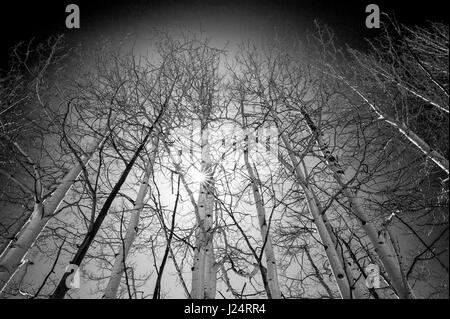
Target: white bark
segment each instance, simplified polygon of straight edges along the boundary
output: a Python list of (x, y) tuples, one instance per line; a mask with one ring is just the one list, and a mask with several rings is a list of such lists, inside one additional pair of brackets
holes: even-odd
[[(351, 294), (351, 299), (363, 299), (364, 295), (357, 280), (354, 275), (352, 268), (347, 264), (352, 263), (350, 258), (340, 253), (341, 261), (348, 279), (350, 286)], [(328, 220), (326, 214), (322, 214), (324, 222), (333, 242), (335, 247), (339, 246), (338, 245), (338, 240), (335, 235), (333, 231), (332, 226)], [(322, 207), (321, 204), (315, 195), (313, 193), (318, 208), (320, 212), (324, 212)]]
[[(0, 293), (4, 288), (17, 270), (29, 250), (34, 244), (36, 240), (61, 203), (69, 189), (82, 171), (82, 166), (78, 162), (68, 173), (61, 182), (52, 196), (43, 203), (36, 203), (34, 210), (28, 222), (17, 239), (17, 241), (11, 243), (5, 252), (0, 262)], [(80, 158), (85, 166), (90, 158), (90, 154), (86, 154)]]
[(144, 178), (141, 183), (133, 209), (130, 213), (131, 215), (127, 228), (126, 233), (115, 260), (107, 286), (105, 290), (104, 297), (106, 299), (116, 299), (122, 276), (126, 267), (126, 259), (137, 234), (140, 215), (144, 206), (144, 200), (149, 188), (149, 181), (152, 174), (155, 159), (158, 146), (158, 138), (155, 138), (154, 146), (150, 158), (150, 162), (146, 164), (146, 170)]
[(250, 180), (256, 207), (262, 240), (264, 246), (264, 250), (266, 258), (267, 275), (267, 279), (272, 299), (281, 299), (281, 292), (279, 286), (277, 271), (276, 261), (268, 226), (267, 224), (265, 206), (264, 208), (258, 185), (260, 182), (255, 175), (249, 161), (248, 155), (249, 149), (249, 143), (247, 143), (247, 148), (244, 152), (244, 160)]
[(216, 292), (216, 277), (217, 267), (215, 267), (215, 260), (213, 248), (213, 218), (214, 206), (213, 185), (212, 176), (210, 176), (211, 170), (210, 145), (208, 139), (208, 126), (201, 122), (201, 156), (202, 160), (201, 167), (201, 171), (207, 175), (206, 179), (200, 186), (200, 192), (197, 206), (199, 215), (198, 226), (196, 232), (196, 240), (194, 252), (194, 260), (192, 270), (191, 298), (195, 299), (214, 299)]
[(0, 259), (0, 294), (23, 262), (24, 258), (50, 220), (58, 209), (66, 194), (69, 190), (82, 171), (83, 167), (87, 165), (92, 155), (99, 146), (105, 139), (96, 138), (90, 145), (85, 153), (80, 157), (81, 163), (78, 161), (66, 175), (51, 196), (43, 202), (36, 201), (34, 210), (27, 224), (26, 223), (16, 241), (11, 241), (9, 245), (5, 250)]
[(319, 147), (321, 154), (326, 161), (327, 165), (333, 172), (333, 176), (343, 190), (343, 194), (349, 201), (352, 212), (358, 217), (363, 229), (367, 234), (382, 262), (386, 271), (390, 278), (393, 287), (400, 298), (406, 298), (408, 294), (407, 290), (403, 283), (400, 269), (395, 254), (383, 236), (379, 236), (373, 224), (369, 219), (360, 203), (357, 199), (353, 191), (347, 187), (348, 181), (342, 169), (337, 162), (334, 156), (332, 155), (327, 146), (322, 140), (321, 135), (316, 132), (312, 132), (315, 134), (317, 143)]
[(288, 152), (293, 168), (295, 176), (303, 190), (307, 200), (309, 210), (313, 218), (327, 256), (341, 295), (342, 299), (351, 299), (351, 294), (349, 280), (342, 264), (340, 255), (338, 253), (325, 223), (328, 220), (324, 220), (322, 215), (316, 203), (314, 193), (306, 182), (306, 179), (299, 165), (299, 161), (293, 151), (292, 145), (284, 133), (283, 131), (280, 135), (283, 142)]
[(449, 175), (449, 164), (448, 159), (438, 152), (434, 150), (404, 123), (399, 121), (398, 121), (385, 113), (377, 106), (373, 103), (370, 102), (366, 96), (362, 94), (358, 88), (352, 85), (341, 76), (335, 76), (353, 90), (363, 101), (367, 103), (372, 110), (377, 114), (379, 120), (383, 121), (400, 132), (403, 136), (413, 144), (424, 154), (435, 163), (443, 170)]
[[(352, 295), (352, 299), (364, 299), (364, 293), (359, 282), (356, 278), (352, 269), (347, 265), (353, 263), (353, 262), (350, 256), (346, 255), (344, 256), (340, 255), (342, 264), (347, 275), (351, 288)], [(338, 245), (338, 240), (334, 234), (332, 226), (328, 220), (326, 214), (321, 213), (326, 227), (336, 248)], [(320, 212), (324, 212), (320, 202), (315, 194), (313, 193), (314, 198), (317, 206)], [(294, 171), (293, 170), (292, 166), (283, 159), (281, 157), (280, 160), (285, 167), (290, 171)]]

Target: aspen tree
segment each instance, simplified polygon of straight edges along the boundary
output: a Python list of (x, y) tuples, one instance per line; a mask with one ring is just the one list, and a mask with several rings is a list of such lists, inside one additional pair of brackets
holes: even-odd
[(297, 181), (303, 190), (307, 199), (308, 207), (318, 231), (336, 281), (342, 298), (347, 299), (351, 299), (351, 292), (349, 280), (342, 264), (341, 259), (337, 251), (330, 234), (325, 223), (329, 221), (324, 219), (322, 213), (317, 206), (314, 196), (314, 194), (310, 187), (306, 182), (305, 176), (301, 169), (299, 160), (297, 159), (290, 142), (284, 132), (280, 132), (281, 141), (282, 141), (287, 151), (293, 167), (293, 173)]
[(351, 211), (353, 212), (360, 222), (362, 227), (367, 234), (382, 262), (386, 271), (391, 279), (394, 288), (400, 298), (407, 298), (408, 294), (408, 290), (403, 281), (400, 268), (398, 264), (396, 256), (389, 243), (384, 236), (380, 236), (379, 232), (375, 228), (371, 220), (369, 219), (356, 195), (348, 186), (348, 180), (343, 169), (337, 161), (336, 156), (332, 154), (331, 150), (327, 144), (323, 142), (321, 133), (318, 128), (314, 123), (308, 113), (302, 107), (301, 112), (317, 144), (320, 153), (328, 166), (333, 173), (333, 176), (343, 190), (343, 193), (349, 202)]
[[(127, 163), (124, 170), (122, 172), (119, 179), (105, 201), (93, 224), (92, 224), (84, 238), (70, 264), (80, 266), (89, 248), (101, 226), (114, 200), (132, 168), (133, 168), (134, 164), (150, 138), (155, 127), (158, 123), (166, 108), (168, 103), (168, 99), (167, 97), (165, 103), (163, 104), (159, 113), (146, 134), (143, 140), (139, 145), (132, 157)], [(63, 299), (69, 289), (66, 284), (66, 280), (70, 273), (67, 270), (64, 274), (55, 290), (50, 298), (53, 299)]]
[(34, 210), (28, 222), (24, 227), (16, 240), (11, 242), (0, 259), (0, 293), (4, 289), (8, 282), (21, 265), (24, 258), (35, 242), (49, 221), (54, 215), (69, 190), (82, 171), (83, 167), (87, 165), (92, 156), (99, 147), (106, 139), (108, 132), (104, 138), (95, 138), (85, 152), (80, 157), (80, 161), (73, 166), (71, 170), (67, 173), (51, 196), (42, 202), (38, 201), (35, 203)]
[(332, 75), (345, 84), (363, 100), (378, 117), (378, 119), (384, 122), (395, 129), (403, 136), (415, 146), (418, 150), (424, 154), (441, 168), (448, 176), (449, 172), (449, 164), (448, 159), (441, 154), (437, 151), (433, 149), (430, 145), (421, 138), (413, 131), (409, 128), (407, 124), (403, 122), (398, 120), (384, 112), (381, 109), (376, 103), (370, 101), (368, 98), (357, 86), (353, 85), (343, 77), (339, 75)]
[(197, 204), (199, 217), (196, 233), (196, 238), (194, 252), (194, 258), (192, 270), (192, 274), (191, 297), (195, 299), (214, 299), (216, 292), (216, 267), (214, 267), (213, 232), (214, 190), (213, 185), (212, 168), (209, 139), (208, 125), (210, 110), (206, 109), (210, 106), (205, 106), (201, 118), (201, 128), (200, 132), (201, 136), (201, 171), (207, 178), (200, 184), (200, 191)]
[[(251, 187), (255, 203), (260, 228), (259, 228), (266, 258), (266, 263), (267, 271), (265, 272), (270, 290), (270, 297), (274, 299), (281, 299), (281, 294), (278, 279), (276, 260), (272, 244), (272, 238), (271, 238), (269, 226), (266, 219), (266, 213), (259, 189), (260, 180), (256, 177), (250, 164), (249, 158), (250, 144), (248, 136), (247, 134), (246, 145), (244, 147), (244, 160), (247, 172), (251, 183)], [(244, 114), (244, 105), (241, 100), (241, 110), (244, 130), (246, 135), (248, 132)]]
[[(448, 118), (448, 66), (448, 50), (444, 43), (448, 41), (448, 27), (434, 23), (429, 30), (419, 29), (410, 30), (391, 21), (395, 32), (395, 36), (384, 30), (384, 34), (378, 38), (376, 42), (368, 41), (373, 53), (364, 54), (352, 49), (348, 49), (352, 59), (346, 62), (341, 51), (335, 47), (332, 32), (327, 28), (317, 26), (318, 30), (317, 38), (320, 46), (319, 59), (319, 66), (320, 72), (344, 84), (362, 100), (376, 116), (378, 121), (382, 121), (395, 130), (412, 144), (417, 149), (449, 175), (449, 163), (444, 153), (428, 143), (426, 137), (421, 137), (419, 132), (412, 127), (410, 119), (419, 116), (412, 111), (414, 100), (418, 100), (423, 105), (431, 105), (442, 113), (438, 118)], [(393, 37), (400, 37), (400, 44), (394, 44)], [(403, 107), (403, 111), (396, 110), (397, 103)], [(409, 36), (403, 35), (403, 29), (409, 32)], [(406, 117), (402, 118), (398, 113), (406, 113)], [(343, 59), (342, 66), (335, 61)], [(437, 80), (437, 75), (442, 79), (445, 83)], [(388, 111), (391, 107), (396, 113)], [(441, 42), (435, 40), (439, 38)], [(353, 75), (348, 71), (353, 71)]]
[(150, 178), (153, 173), (155, 158), (158, 148), (158, 137), (154, 138), (154, 143), (149, 162), (145, 164), (145, 170), (144, 177), (142, 181), (132, 210), (131, 215), (123, 242), (120, 247), (114, 262), (110, 277), (105, 291), (104, 298), (109, 299), (116, 299), (118, 289), (120, 285), (121, 278), (125, 270), (126, 264), (126, 259), (138, 231), (138, 227), (141, 213), (144, 206), (144, 198), (148, 191)]
[[(275, 93), (272, 89), (273, 83), (273, 78), (276, 78), (275, 71), (276, 64), (268, 56), (267, 61), (257, 61), (257, 54), (249, 51), (243, 62), (245, 70), (243, 73), (251, 73), (250, 79), (244, 77), (244, 81), (253, 81), (251, 89), (254, 85), (255, 93), (259, 99), (261, 104), (265, 107), (267, 113), (271, 115), (274, 121), (277, 126), (279, 139), (287, 151), (292, 167), (292, 172), (296, 181), (305, 194), (309, 211), (313, 218), (319, 234), (326, 254), (339, 289), (342, 299), (350, 299), (352, 295), (349, 280), (344, 269), (340, 256), (337, 251), (330, 234), (325, 224), (328, 220), (323, 218), (322, 213), (317, 206), (312, 188), (306, 181), (305, 173), (302, 172), (300, 165), (301, 164), (296, 155), (290, 141), (284, 132), (284, 125), (278, 116), (277, 111), (271, 103), (272, 94)], [(266, 97), (265, 88), (262, 81), (265, 76), (268, 77), (270, 97)], [(263, 74), (260, 67), (268, 63), (269, 74)]]

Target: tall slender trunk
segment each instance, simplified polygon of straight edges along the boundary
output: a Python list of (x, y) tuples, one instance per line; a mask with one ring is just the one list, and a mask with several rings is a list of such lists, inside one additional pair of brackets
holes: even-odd
[(334, 75), (334, 77), (338, 79), (344, 83), (361, 98), (364, 102), (368, 104), (371, 109), (378, 117), (378, 119), (383, 121), (389, 125), (394, 128), (404, 136), (408, 140), (420, 151), (441, 168), (448, 176), (449, 172), (449, 162), (447, 158), (431, 147), (404, 123), (395, 119), (384, 112), (376, 105), (370, 102), (367, 97), (358, 90), (358, 88), (352, 85), (346, 80), (341, 76)]
[[(322, 156), (325, 157), (323, 146), (324, 146), (321, 133), (307, 112), (302, 108), (301, 113), (305, 119), (307, 125), (315, 139), (320, 151)], [(355, 277), (351, 268), (347, 266), (346, 257), (341, 253), (341, 259), (348, 277), (351, 287), (351, 291), (355, 298), (359, 299), (363, 297), (363, 292), (359, 288)], [(336, 248), (338, 244), (338, 240), (335, 235), (333, 231), (332, 226), (327, 220), (326, 225), (328, 229)], [(316, 203), (320, 210), (323, 211), (321, 204), (317, 197), (315, 196)], [(326, 214), (323, 214), (324, 219), (327, 219)], [(331, 164), (327, 161), (326, 161), (327, 165)]]
[(115, 299), (117, 295), (118, 290), (126, 265), (126, 259), (137, 234), (140, 217), (144, 204), (144, 200), (149, 188), (149, 181), (152, 174), (155, 159), (158, 148), (158, 137), (153, 140), (155, 140), (149, 163), (145, 165), (146, 170), (144, 178), (140, 186), (135, 203), (131, 212), (131, 216), (128, 224), (125, 236), (115, 260), (107, 286), (103, 297), (106, 299)]
[(32, 211), (27, 211), (22, 214), (24, 215), (20, 217), (20, 220), (16, 221), (14, 225), (12, 225), (10, 229), (8, 229), (7, 235), (9, 240), (4, 241), (0, 246), (0, 260), (6, 252), (8, 248), (15, 239), (15, 236), (19, 235), (22, 229), (26, 226), (29, 221), (32, 214)]
[(246, 120), (244, 116), (244, 108), (242, 103), (241, 107), (241, 111), (243, 119), (243, 123), (246, 136), (246, 144), (244, 147), (244, 161), (250, 180), (254, 199), (257, 212), (260, 229), (260, 232), (263, 244), (266, 261), (267, 270), (265, 273), (268, 283), (268, 287), (271, 292), (267, 294), (273, 299), (281, 299), (281, 294), (278, 279), (276, 260), (272, 244), (272, 240), (270, 234), (266, 218), (266, 212), (259, 189), (260, 180), (256, 177), (250, 164), (249, 157), (250, 143), (247, 129)]
[(194, 251), (194, 260), (192, 270), (192, 274), (191, 297), (195, 299), (214, 299), (216, 292), (216, 277), (217, 267), (214, 266), (215, 260), (213, 248), (213, 229), (214, 196), (213, 194), (214, 188), (211, 167), (210, 147), (208, 137), (208, 117), (203, 116), (201, 123), (201, 172), (206, 175), (206, 180), (201, 183), (198, 204), (199, 219), (196, 231), (196, 241)]
[[(345, 250), (340, 254), (341, 262), (347, 275), (349, 282), (352, 295), (352, 299), (364, 299), (364, 293), (358, 280), (357, 280), (353, 271), (349, 266), (354, 261), (351, 257), (351, 252), (348, 252), (347, 248), (348, 255), (345, 254), (346, 250)], [(312, 193), (317, 206), (323, 218), (326, 227), (329, 233), (334, 245), (337, 249), (339, 245), (338, 239), (334, 233), (333, 228), (331, 224), (328, 220), (327, 216), (324, 212), (324, 209), (321, 204), (315, 193)], [(290, 171), (293, 171), (293, 167), (282, 158), (279, 159), (285, 167)]]
[(404, 267), (402, 262), (402, 258), (399, 244), (390, 228), (387, 224), (386, 229), (386, 230), (389, 236), (390, 241), (392, 245), (393, 251), (395, 252), (396, 258), (398, 261), (398, 263), (402, 278), (404, 287), (407, 291), (407, 296), (405, 297), (412, 299), (416, 299), (416, 296), (411, 286), (408, 282), (408, 281)]
[[(356, 279), (352, 269), (350, 266), (351, 262), (351, 258), (347, 259), (345, 255), (345, 250), (340, 255), (342, 264), (346, 273), (350, 285), (351, 299), (363, 299), (363, 293), (360, 288), (358, 284), (358, 280)], [(336, 248), (338, 247), (339, 243), (338, 239), (334, 233), (333, 228), (330, 222), (328, 221), (327, 216), (324, 212), (323, 208), (320, 202), (315, 194), (313, 194), (318, 208), (322, 215), (327, 229)]]
[[(147, 141), (149, 133), (134, 154), (132, 159), (128, 162), (118, 181), (109, 195), (87, 234), (85, 236), (83, 241), (80, 245), (71, 263), (77, 266), (80, 266), (86, 254), (110, 208), (114, 199), (125, 181), (135, 161), (139, 155)], [(50, 298), (53, 299), (62, 299), (69, 289), (66, 285), (66, 279), (70, 274), (69, 272), (65, 272), (54, 292)]]
[[(94, 222), (89, 229), (70, 264), (80, 266), (89, 248), (102, 224), (114, 200), (132, 168), (135, 162), (146, 145), (148, 140), (163, 114), (168, 103), (167, 99), (157, 117), (141, 143), (134, 153), (133, 156), (127, 164), (119, 179), (108, 196), (103, 205)], [(52, 299), (63, 299), (69, 289), (66, 285), (66, 280), (70, 274), (70, 272), (65, 272), (54, 292), (50, 297)]]
[(322, 274), (321, 274), (319, 269), (316, 265), (312, 256), (311, 257), (310, 249), (307, 245), (304, 249), (304, 251), (314, 271), (315, 275), (319, 281), (322, 286), (325, 290), (330, 298), (330, 299), (334, 299), (333, 293), (329, 286), (325, 281)]
[[(177, 189), (177, 193), (173, 210), (172, 214), (172, 218), (170, 228), (170, 232), (168, 236), (166, 231), (165, 236), (167, 241), (166, 248), (158, 272), (156, 281), (153, 295), (153, 299), (160, 299), (162, 278), (164, 273), (165, 266), (171, 249), (171, 245), (174, 233), (175, 223), (175, 219), (180, 196), (180, 191), (181, 177), (182, 176), (178, 175)], [(166, 228), (162, 219), (161, 224), (163, 228)]]
[(281, 294), (278, 279), (276, 261), (268, 226), (266, 216), (265, 208), (262, 203), (262, 199), (258, 189), (259, 180), (255, 176), (249, 162), (248, 156), (248, 152), (244, 152), (244, 158), (246, 167), (251, 181), (251, 185), (257, 211), (259, 224), (260, 226), (260, 231), (266, 258), (266, 263), (267, 271), (266, 273), (271, 297), (274, 299), (281, 299)]
[(80, 158), (80, 159), (65, 176), (54, 192), (51, 197), (42, 202), (37, 201), (28, 223), (25, 224), (17, 240), (11, 241), (1, 258), (0, 263), (0, 291), (1, 293), (9, 281), (14, 275), (17, 270), (22, 263), (26, 255), (50, 220), (58, 209), (65, 196), (71, 187), (91, 158), (93, 153), (97, 150), (99, 146), (106, 138), (101, 139), (97, 138), (90, 144), (87, 150)]
[(408, 294), (408, 290), (403, 283), (400, 267), (398, 263), (394, 252), (389, 245), (384, 236), (380, 236), (375, 227), (366, 214), (362, 206), (351, 189), (348, 188), (348, 181), (343, 170), (335, 157), (331, 152), (330, 148), (323, 141), (320, 133), (307, 113), (302, 109), (302, 113), (312, 133), (315, 137), (318, 146), (322, 156), (326, 162), (327, 166), (332, 170), (334, 179), (335, 179), (343, 190), (343, 194), (348, 199), (352, 211), (358, 218), (363, 229), (367, 234), (381, 260), (386, 271), (390, 279), (394, 289), (400, 298), (407, 298)]
[(342, 264), (340, 256), (336, 249), (330, 234), (326, 226), (327, 219), (324, 220), (322, 213), (317, 206), (313, 191), (306, 182), (306, 179), (299, 165), (300, 164), (293, 151), (292, 145), (283, 131), (280, 135), (284, 145), (288, 152), (292, 165), (296, 179), (303, 190), (307, 200), (309, 210), (313, 218), (323, 245), (340, 292), (342, 299), (350, 299), (352, 294), (350, 289), (349, 280)]

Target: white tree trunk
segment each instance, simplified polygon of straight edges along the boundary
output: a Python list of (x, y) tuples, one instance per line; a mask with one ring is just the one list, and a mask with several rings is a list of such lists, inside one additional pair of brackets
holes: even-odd
[(432, 149), (429, 145), (410, 129), (405, 123), (398, 121), (385, 113), (378, 107), (374, 104), (370, 102), (366, 96), (359, 91), (358, 88), (352, 85), (342, 77), (336, 75), (335, 77), (339, 79), (354, 91), (364, 102), (368, 104), (371, 109), (377, 114), (379, 120), (383, 121), (398, 131), (407, 139), (413, 144), (424, 154), (435, 163), (443, 170), (449, 175), (449, 164), (448, 159), (438, 152)]
[(213, 189), (213, 179), (211, 175), (211, 166), (210, 147), (208, 139), (208, 126), (201, 123), (201, 159), (202, 157), (201, 169), (202, 173), (206, 175), (206, 180), (200, 184), (200, 192), (197, 206), (198, 206), (199, 219), (196, 234), (196, 240), (194, 252), (194, 260), (192, 270), (191, 298), (195, 299), (214, 299), (216, 292), (216, 277), (217, 267), (215, 267), (215, 260), (213, 248), (213, 233), (212, 229), (213, 225), (214, 202)]
[(27, 224), (26, 223), (16, 241), (12, 241), (6, 249), (0, 260), (0, 291), (1, 293), (22, 263), (26, 255), (50, 220), (58, 209), (66, 194), (69, 190), (82, 171), (83, 167), (87, 165), (93, 154), (99, 146), (106, 138), (100, 139), (95, 139), (90, 145), (85, 153), (80, 157), (81, 163), (77, 162), (62, 180), (52, 195), (43, 202), (36, 202), (33, 212)]
[(115, 299), (120, 285), (121, 279), (125, 270), (126, 264), (126, 259), (137, 234), (140, 215), (144, 206), (144, 198), (148, 191), (150, 178), (152, 175), (154, 163), (158, 147), (159, 138), (155, 138), (153, 149), (150, 158), (150, 162), (146, 164), (146, 170), (144, 178), (141, 183), (133, 209), (130, 213), (131, 215), (126, 231), (126, 233), (115, 260), (107, 286), (103, 298), (108, 299)]
[[(344, 255), (345, 256), (340, 255), (342, 264), (347, 275), (351, 288), (352, 295), (352, 299), (364, 299), (364, 293), (360, 283), (356, 278), (352, 269), (347, 265), (353, 263), (353, 262), (350, 256)], [(334, 234), (332, 226), (329, 221), (326, 214), (322, 214), (323, 220), (333, 242), (335, 247), (339, 246), (338, 245), (338, 240)], [(323, 212), (323, 208), (315, 193), (313, 193), (314, 198), (317, 206), (320, 212)], [(280, 159), (282, 163), (289, 171), (293, 171), (292, 166), (283, 159), (281, 157)], [(344, 249), (344, 253), (346, 252)]]
[(264, 248), (265, 256), (266, 256), (267, 278), (271, 296), (274, 299), (281, 299), (281, 292), (279, 286), (275, 255), (273, 250), (272, 241), (267, 224), (265, 206), (264, 208), (258, 185), (259, 186), (260, 181), (256, 177), (250, 164), (248, 156), (249, 148), (248, 143), (244, 152), (244, 160), (250, 180), (256, 207), (262, 240), (263, 244), (265, 244)]
[[(350, 268), (349, 263), (353, 264), (348, 256), (341, 254), (341, 262), (343, 266), (350, 284), (351, 298), (354, 299), (364, 299), (364, 294), (353, 272), (352, 268)], [(333, 231), (332, 226), (328, 220), (326, 214), (322, 214), (324, 222), (333, 242), (335, 247), (339, 246), (338, 245), (338, 240), (335, 235)], [(324, 212), (320, 202), (313, 193), (318, 208), (320, 212)], [(345, 253), (345, 251), (342, 252)]]
[(330, 234), (326, 226), (325, 222), (329, 222), (325, 219), (325, 221), (316, 203), (314, 193), (306, 183), (306, 179), (299, 165), (300, 164), (293, 151), (292, 145), (283, 132), (279, 134), (288, 152), (293, 168), (293, 172), (298, 182), (303, 190), (307, 200), (309, 210), (313, 218), (327, 256), (341, 295), (342, 299), (351, 299), (351, 294), (349, 280), (342, 264), (340, 256), (337, 251)]
[[(25, 226), (16, 241), (11, 243), (2, 257), (0, 263), (0, 292), (3, 290), (18, 268), (29, 250), (34, 244), (36, 240), (61, 203), (69, 189), (82, 171), (82, 166), (78, 162), (68, 173), (63, 179), (51, 197), (43, 203), (36, 203), (32, 214), (29, 221)], [(92, 155), (86, 154), (81, 157), (81, 160), (85, 166)]]
[(353, 191), (347, 187), (348, 181), (343, 170), (337, 162), (335, 156), (333, 156), (327, 145), (322, 140), (321, 135), (316, 132), (312, 132), (315, 134), (317, 143), (319, 147), (320, 151), (328, 166), (333, 172), (333, 176), (343, 190), (343, 194), (348, 199), (352, 211), (359, 220), (363, 229), (367, 234), (376, 251), (379, 256), (396, 292), (400, 298), (406, 298), (408, 294), (407, 290), (403, 283), (400, 267), (398, 264), (395, 254), (384, 237), (379, 235), (373, 224), (369, 219)]

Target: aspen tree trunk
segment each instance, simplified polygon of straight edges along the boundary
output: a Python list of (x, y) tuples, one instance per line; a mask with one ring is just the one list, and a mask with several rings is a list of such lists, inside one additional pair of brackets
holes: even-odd
[(201, 170), (206, 176), (206, 180), (200, 184), (200, 192), (198, 202), (198, 209), (199, 217), (198, 226), (196, 232), (196, 242), (194, 250), (194, 261), (192, 269), (192, 276), (191, 297), (194, 299), (211, 299), (215, 298), (216, 290), (216, 274), (217, 268), (214, 264), (215, 259), (213, 248), (213, 233), (212, 229), (213, 225), (214, 198), (213, 191), (213, 180), (211, 175), (211, 166), (210, 147), (208, 137), (208, 116), (203, 116), (201, 122)]
[[(347, 262), (345, 256), (341, 255), (341, 260), (345, 270), (350, 283), (351, 287), (352, 298), (361, 299), (363, 298), (363, 293), (360, 288), (354, 275), (352, 269), (351, 270), (347, 264), (352, 262)], [(304, 117), (308, 127), (315, 138), (317, 143), (324, 145), (321, 139), (321, 135), (317, 128), (310, 117), (308, 113), (301, 109), (301, 112)], [(336, 247), (338, 246), (338, 240), (335, 235), (332, 228), (331, 224), (328, 222), (326, 214), (322, 214), (325, 221), (326, 226), (329, 232)], [(316, 195), (314, 194), (315, 199), (318, 207), (321, 212), (323, 211), (321, 204)]]
[(308, 259), (314, 271), (314, 272), (320, 283), (327, 293), (330, 298), (330, 299), (334, 299), (333, 293), (329, 286), (325, 281), (322, 274), (321, 274), (319, 269), (316, 265), (312, 256), (311, 255), (309, 247), (306, 246), (306, 248), (304, 248), (304, 252), (305, 252)]
[[(7, 237), (11, 240), (8, 240), (1, 244), (0, 249), (0, 260), (6, 252), (8, 248), (14, 239), (21, 231), (29, 221), (30, 218), (32, 214), (32, 210), (31, 212), (25, 212), (23, 217), (22, 217), (20, 221), (17, 221), (15, 225), (12, 226), (12, 231), (8, 231), (8, 235)], [(34, 194), (30, 194), (33, 195), (34, 197)]]
[(270, 294), (273, 299), (281, 299), (281, 294), (279, 286), (278, 279), (276, 261), (273, 249), (272, 242), (267, 223), (266, 216), (265, 208), (262, 204), (262, 199), (258, 187), (259, 182), (255, 176), (253, 172), (252, 168), (249, 163), (248, 152), (244, 152), (244, 158), (246, 167), (251, 181), (251, 185), (257, 210), (259, 224), (260, 226), (260, 231), (264, 247), (264, 251), (266, 256), (267, 278), (270, 290)]
[(0, 261), (0, 291), (1, 293), (9, 281), (22, 263), (26, 255), (58, 208), (69, 190), (82, 171), (83, 167), (87, 165), (93, 154), (106, 139), (106, 136), (102, 139), (97, 139), (92, 142), (85, 153), (80, 157), (81, 163), (77, 162), (62, 180), (54, 192), (51, 197), (42, 202), (37, 201), (32, 214), (29, 220), (18, 237), (16, 241), (12, 241), (3, 254)]
[[(84, 238), (70, 264), (73, 265), (80, 266), (89, 248), (101, 226), (113, 202), (134, 165), (140, 154), (145, 147), (156, 125), (159, 125), (159, 122), (168, 104), (168, 99), (166, 99), (158, 115), (149, 129), (143, 140), (136, 149), (131, 159), (127, 163), (119, 179), (106, 199), (94, 222), (90, 226), (87, 233)], [(66, 281), (70, 274), (67, 270), (63, 275), (53, 294), (50, 297), (50, 299), (63, 299), (69, 289), (66, 284)]]
[[(352, 299), (363, 299), (363, 293), (360, 288), (357, 280), (354, 275), (353, 270), (349, 266), (351, 258), (347, 261), (346, 255), (340, 253), (341, 261), (348, 279), (349, 280), (351, 296)], [(329, 222), (325, 213), (323, 213), (323, 208), (320, 202), (315, 194), (313, 194), (314, 198), (315, 198), (316, 204), (320, 212), (322, 212), (322, 216), (327, 229), (330, 235), (335, 247), (338, 247), (338, 239), (334, 233), (331, 223)]]
[(112, 269), (110, 278), (103, 298), (108, 299), (116, 299), (118, 290), (126, 266), (125, 262), (131, 247), (137, 234), (140, 217), (144, 204), (144, 200), (149, 188), (149, 181), (152, 174), (155, 159), (158, 148), (158, 140), (157, 136), (154, 140), (154, 146), (150, 158), (150, 162), (146, 164), (146, 170), (144, 178), (141, 183), (133, 209), (131, 212), (131, 216), (127, 228), (125, 236), (115, 260), (114, 265)]
[(267, 295), (274, 299), (281, 299), (281, 292), (279, 286), (275, 255), (273, 250), (272, 241), (267, 223), (265, 209), (259, 189), (260, 180), (256, 177), (250, 164), (248, 154), (250, 150), (250, 143), (246, 124), (245, 122), (243, 105), (241, 105), (241, 109), (246, 137), (246, 144), (244, 147), (244, 161), (251, 183), (251, 187), (256, 206), (262, 241), (266, 258), (266, 265), (267, 269), (266, 273), (270, 294)]
[[(80, 266), (89, 248), (101, 226), (114, 200), (121, 188), (139, 155), (145, 146), (152, 131), (154, 126), (152, 127), (145, 137), (143, 141), (136, 150), (133, 156), (127, 164), (119, 179), (108, 196), (103, 205), (95, 220), (91, 225), (89, 229), (70, 264)], [(52, 299), (63, 299), (69, 289), (66, 284), (66, 281), (70, 273), (66, 271), (63, 276), (52, 295), (49, 297)]]
[(385, 113), (377, 106), (369, 101), (368, 98), (359, 91), (358, 88), (352, 85), (347, 81), (343, 77), (335, 75), (335, 77), (344, 83), (358, 95), (364, 102), (368, 104), (371, 109), (377, 114), (378, 118), (397, 130), (413, 144), (424, 154), (435, 163), (443, 170), (445, 171), (448, 176), (449, 173), (449, 163), (448, 159), (438, 152), (432, 148), (403, 122), (397, 120), (393, 118)]
[(408, 282), (405, 270), (402, 262), (402, 258), (398, 241), (394, 239), (393, 233), (390, 229), (389, 225), (387, 225), (386, 228), (387, 234), (389, 235), (389, 239), (391, 243), (392, 248), (395, 253), (398, 263), (402, 278), (405, 289), (407, 289), (407, 298), (414, 299), (416, 299), (416, 296), (411, 286)]
[(348, 278), (342, 264), (341, 259), (338, 253), (326, 226), (325, 222), (329, 222), (324, 219), (316, 203), (313, 192), (306, 183), (306, 179), (299, 165), (300, 164), (293, 151), (292, 145), (283, 131), (280, 135), (284, 145), (288, 152), (293, 168), (293, 172), (298, 182), (304, 191), (307, 201), (309, 210), (313, 218), (323, 245), (340, 292), (342, 299), (351, 299), (351, 291)]
[(20, 267), (11, 279), (9, 285), (5, 287), (3, 293), (9, 297), (7, 298), (16, 299), (28, 299), (34, 295), (27, 291), (26, 287), (22, 287), (23, 281), (25, 277), (26, 277), (30, 267), (32, 268), (35, 264), (34, 262), (37, 254), (37, 250), (32, 250), (27, 254), (26, 258), (24, 258), (22, 263)]
[(398, 263), (394, 252), (384, 237), (379, 235), (374, 226), (367, 216), (363, 208), (352, 190), (347, 187), (347, 180), (344, 172), (337, 161), (335, 156), (331, 152), (328, 146), (323, 141), (320, 133), (307, 113), (302, 109), (302, 113), (311, 131), (315, 138), (320, 151), (328, 166), (332, 171), (335, 179), (343, 190), (344, 196), (348, 199), (352, 212), (358, 217), (363, 229), (367, 234), (381, 260), (386, 271), (392, 283), (394, 289), (400, 298), (407, 298), (408, 294), (408, 290), (404, 285), (399, 264)]
[[(180, 196), (180, 191), (181, 177), (182, 176), (178, 175), (177, 188), (177, 194), (175, 200), (174, 208), (173, 209), (169, 235), (164, 231), (167, 243), (166, 248), (158, 272), (154, 290), (153, 295), (153, 299), (160, 299), (161, 291), (161, 287), (162, 277), (164, 273), (165, 266), (171, 249), (171, 245), (174, 233), (175, 223), (176, 214)], [(163, 228), (165, 223), (161, 222)]]
[[(352, 294), (352, 299), (364, 299), (364, 294), (360, 286), (361, 286), (356, 278), (352, 269), (348, 265), (352, 263), (353, 259), (349, 256), (347, 256), (340, 254), (341, 262), (347, 275), (349, 281), (350, 287), (350, 291)], [(333, 231), (333, 228), (326, 215), (322, 206), (315, 193), (313, 193), (314, 199), (319, 210), (320, 211), (326, 227), (329, 233), (334, 245), (334, 247), (338, 248), (338, 240)], [(293, 170), (292, 166), (283, 159), (281, 157), (280, 160), (285, 167), (290, 171), (294, 171)]]

